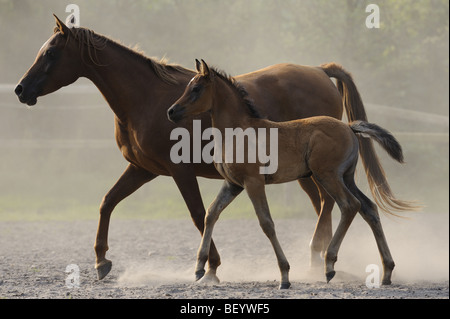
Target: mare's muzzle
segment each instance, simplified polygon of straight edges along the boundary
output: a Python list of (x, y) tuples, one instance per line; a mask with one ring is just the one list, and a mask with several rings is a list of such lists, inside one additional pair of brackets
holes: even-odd
[(23, 103), (27, 104), (29, 106), (35, 105), (37, 103), (37, 99), (38, 93), (34, 90), (27, 90), (25, 85), (21, 83), (19, 83), (16, 87), (14, 91), (17, 96), (18, 97), (20, 102)]
[(177, 123), (183, 119), (184, 117), (185, 112), (185, 108), (181, 106), (178, 104), (174, 104), (168, 109), (167, 114), (169, 120), (175, 123)]

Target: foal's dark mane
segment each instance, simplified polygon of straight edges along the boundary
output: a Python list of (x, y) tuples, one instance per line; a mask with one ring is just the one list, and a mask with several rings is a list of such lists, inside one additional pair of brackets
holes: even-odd
[(257, 110), (255, 106), (253, 101), (249, 97), (248, 93), (242, 84), (238, 82), (235, 78), (227, 74), (223, 71), (216, 68), (211, 68), (215, 75), (223, 80), (231, 87), (237, 92), (242, 99), (246, 107), (248, 115), (253, 118), (261, 118), (261, 116)]
[[(150, 67), (158, 77), (166, 83), (171, 84), (180, 84), (173, 72), (179, 72), (183, 74), (191, 74), (193, 72), (181, 66), (174, 64), (168, 64), (167, 60), (163, 58), (158, 61), (152, 58), (145, 56), (143, 53), (131, 48), (125, 46), (120, 43), (100, 34), (96, 33), (92, 30), (80, 27), (72, 27), (70, 29), (72, 37), (79, 42), (80, 51), (86, 47), (91, 62), (98, 66), (105, 66), (99, 59), (96, 52), (103, 50), (109, 44), (121, 50), (139, 60), (149, 65)], [(55, 27), (55, 33), (59, 31), (59, 29)], [(68, 42), (69, 40), (71, 37), (68, 37)]]

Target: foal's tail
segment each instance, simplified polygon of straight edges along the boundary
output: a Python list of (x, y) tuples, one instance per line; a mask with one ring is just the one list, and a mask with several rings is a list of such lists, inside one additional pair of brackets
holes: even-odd
[[(365, 132), (361, 132), (369, 135), (382, 145), (391, 156), (399, 162), (403, 162), (403, 157), (400, 145), (390, 133), (373, 124), (367, 123), (367, 117), (362, 100), (350, 73), (346, 71), (339, 65), (335, 63), (321, 65), (322, 70), (330, 77), (337, 79), (337, 87), (342, 97), (346, 112), (347, 117), (349, 122), (360, 121), (365, 122), (352, 123), (361, 129), (364, 128)], [(411, 202), (396, 199), (387, 181), (385, 173), (377, 156), (371, 139), (358, 136), (360, 153), (367, 176), (369, 185), (373, 196), (378, 206), (386, 213), (396, 215), (391, 211), (403, 211), (416, 210), (420, 207)]]
[(357, 120), (349, 123), (350, 128), (356, 133), (360, 133), (359, 138), (364, 137), (369, 137), (376, 141), (392, 158), (400, 163), (404, 163), (402, 148), (398, 141), (396, 139), (390, 132), (383, 128), (373, 123)]
[[(412, 202), (405, 201), (395, 198), (386, 179), (384, 171), (379, 162), (375, 152), (374, 157), (364, 162), (369, 185), (373, 196), (378, 206), (386, 213), (399, 216), (391, 211), (397, 211), (416, 210), (420, 208)], [(360, 144), (371, 140), (366, 137), (369, 137), (379, 143), (379, 144), (392, 158), (400, 163), (403, 163), (403, 154), (401, 146), (394, 136), (390, 132), (375, 124), (357, 120), (350, 123), (350, 128), (357, 134)]]

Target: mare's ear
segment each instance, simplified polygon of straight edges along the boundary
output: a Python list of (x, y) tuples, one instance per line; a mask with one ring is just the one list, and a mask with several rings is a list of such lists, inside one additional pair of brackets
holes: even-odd
[(67, 36), (68, 36), (70, 30), (69, 29), (54, 13), (53, 16), (54, 16), (56, 21), (56, 25), (55, 32), (57, 32), (59, 31), (62, 35)]
[(197, 59), (195, 59), (196, 65), (196, 69), (199, 74), (201, 71), (201, 64), (199, 60)]
[(204, 60), (202, 58), (201, 63), (201, 72), (200, 72), (202, 76), (207, 77), (210, 75), (210, 70), (208, 66)]

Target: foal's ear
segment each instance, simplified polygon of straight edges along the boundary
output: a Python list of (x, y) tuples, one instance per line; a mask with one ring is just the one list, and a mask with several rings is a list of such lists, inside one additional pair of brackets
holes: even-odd
[(204, 60), (202, 58), (201, 63), (201, 72), (202, 76), (206, 77), (210, 75), (210, 70), (208, 66)]
[(58, 31), (63, 35), (66, 36), (68, 35), (70, 30), (69, 29), (54, 13), (53, 16), (54, 16), (56, 21), (56, 25), (55, 32), (59, 32)]

